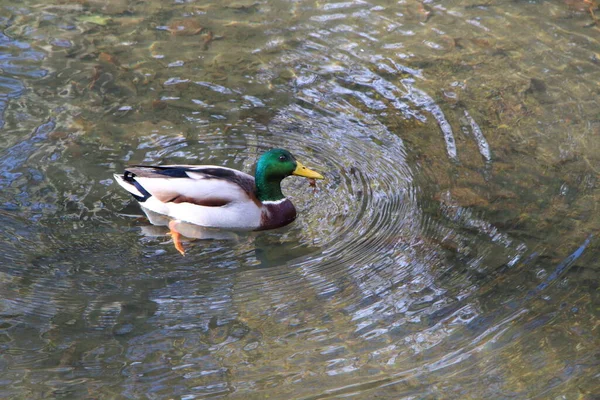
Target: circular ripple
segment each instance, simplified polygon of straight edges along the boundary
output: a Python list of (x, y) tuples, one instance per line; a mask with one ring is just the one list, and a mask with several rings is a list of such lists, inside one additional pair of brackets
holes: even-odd
[[(167, 152), (169, 137), (155, 139), (162, 143), (162, 153), (157, 154), (143, 146), (131, 157), (132, 161), (223, 165), (252, 173), (255, 162), (265, 150), (276, 147), (286, 148), (306, 165), (323, 173), (326, 179), (312, 187), (303, 179), (293, 177), (283, 181), (283, 191), (292, 199), (298, 210), (298, 220), (283, 229), (252, 234), (239, 240), (250, 240), (251, 246), (232, 252), (230, 244), (208, 245), (197, 242), (187, 246), (191, 256), (203, 254), (202, 260), (210, 258), (207, 268), (229, 263), (242, 268), (259, 265), (261, 279), (245, 281), (243, 290), (236, 291), (239, 296), (254, 296), (258, 284), (262, 292), (279, 291), (280, 286), (307, 285), (319, 294), (332, 294), (344, 289), (337, 283), (338, 278), (349, 275), (362, 279), (367, 274), (373, 274), (395, 262), (392, 254), (406, 241), (419, 217), (410, 169), (405, 162), (405, 151), (401, 139), (387, 131), (385, 127), (357, 109), (348, 110), (348, 105), (336, 115), (295, 105), (284, 110), (269, 124), (268, 129), (258, 126), (232, 128), (225, 137), (221, 132), (199, 133), (196, 141), (188, 140), (185, 145), (175, 145)], [(360, 121), (348, 115), (361, 115)], [(116, 196), (124, 195), (115, 189)], [(189, 263), (182, 260), (179, 265)]]

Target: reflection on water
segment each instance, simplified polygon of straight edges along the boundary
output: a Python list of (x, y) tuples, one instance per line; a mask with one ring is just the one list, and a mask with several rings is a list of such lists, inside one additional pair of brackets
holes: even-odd
[[(0, 236), (0, 397), (5, 398), (313, 398), (591, 398), (600, 391), (597, 383), (598, 291), (595, 269), (598, 140), (598, 31), (592, 12), (598, 5), (574, 1), (545, 3), (399, 2), (173, 2), (92, 1), (47, 3), (29, 1), (1, 7), (0, 72)], [(299, 178), (284, 180), (284, 190), (298, 207), (299, 220), (279, 230), (219, 237), (189, 226), (186, 257), (179, 257), (156, 216), (146, 216), (109, 178), (129, 163), (207, 163), (251, 171), (258, 155), (270, 147), (284, 147), (327, 176), (315, 189)]]

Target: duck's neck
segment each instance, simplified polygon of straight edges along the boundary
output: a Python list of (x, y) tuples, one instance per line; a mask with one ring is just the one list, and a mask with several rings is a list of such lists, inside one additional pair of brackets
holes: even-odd
[(259, 167), (256, 171), (255, 175), (256, 195), (259, 201), (263, 202), (266, 201), (276, 201), (281, 200), (285, 198), (281, 190), (281, 178), (275, 177), (269, 177), (265, 174), (263, 169)]

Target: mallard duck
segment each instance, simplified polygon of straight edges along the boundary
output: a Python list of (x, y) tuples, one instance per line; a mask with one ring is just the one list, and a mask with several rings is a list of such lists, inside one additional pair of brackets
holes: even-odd
[(305, 167), (288, 150), (272, 149), (261, 156), (256, 166), (254, 177), (241, 171), (225, 167), (209, 165), (170, 165), (154, 166), (138, 165), (127, 168), (123, 174), (114, 174), (115, 181), (131, 194), (145, 208), (174, 219), (169, 225), (176, 248), (183, 254), (183, 248), (179, 240), (179, 234), (175, 229), (177, 220), (206, 227), (233, 230), (261, 230), (272, 229), (284, 226), (295, 220), (296, 210), (292, 202), (283, 195), (281, 189), (281, 181), (292, 174), (313, 179), (323, 179), (322, 175)]

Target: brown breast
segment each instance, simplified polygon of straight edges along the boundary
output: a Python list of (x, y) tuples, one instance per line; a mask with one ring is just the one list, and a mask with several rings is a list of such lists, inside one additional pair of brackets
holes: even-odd
[(296, 217), (296, 210), (290, 199), (286, 199), (280, 203), (270, 203), (268, 202), (262, 206), (261, 225), (257, 230), (261, 230), (272, 229), (284, 226), (294, 221)]

